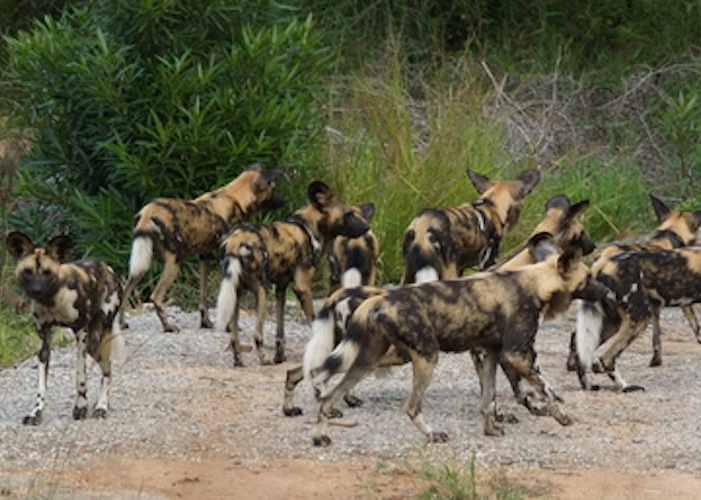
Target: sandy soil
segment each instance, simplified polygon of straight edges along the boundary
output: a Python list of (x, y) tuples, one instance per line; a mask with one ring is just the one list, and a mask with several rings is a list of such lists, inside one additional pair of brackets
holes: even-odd
[(542, 369), (565, 400), (564, 406), (576, 423), (563, 428), (551, 419), (534, 417), (515, 404), (503, 379), (497, 394), (507, 409), (516, 413), (521, 422), (506, 427), (506, 437), (483, 437), (477, 406), (477, 383), (466, 355), (443, 356), (425, 402), (427, 419), (450, 433), (450, 443), (424, 446), (421, 435), (400, 410), (409, 389), (410, 372), (401, 368), (386, 379), (369, 378), (358, 387), (358, 394), (367, 401), (363, 407), (345, 410), (344, 425), (330, 428), (334, 444), (321, 450), (310, 445), (315, 402), (305, 387), (298, 394), (306, 415), (286, 419), (281, 411), (284, 371), (299, 361), (309, 327), (289, 317), (289, 361), (283, 365), (260, 367), (251, 353), (245, 368), (233, 369), (225, 335), (196, 328), (197, 314), (173, 313), (184, 329), (180, 334), (162, 334), (152, 311), (133, 316), (126, 332), (130, 355), (118, 372), (112, 399), (112, 414), (105, 420), (72, 421), (73, 348), (69, 346), (54, 353), (45, 421), (36, 429), (21, 426), (21, 416), (32, 404), (35, 364), (32, 359), (0, 373), (0, 389), (4, 394), (0, 415), (0, 497), (104, 498), (415, 498), (426, 486), (419, 473), (426, 463), (447, 464), (459, 470), (475, 458), (478, 478), (503, 477), (532, 487), (535, 496), (550, 498), (696, 498), (701, 496), (701, 427), (696, 420), (701, 404), (701, 384), (696, 373), (701, 351), (677, 310), (664, 312), (664, 366), (649, 369), (649, 333), (634, 343), (621, 359), (620, 368), (627, 379), (646, 386), (644, 393), (618, 394), (608, 389), (592, 394), (580, 390), (575, 376), (564, 369), (567, 336), (572, 326), (572, 314), (544, 327), (538, 338)]

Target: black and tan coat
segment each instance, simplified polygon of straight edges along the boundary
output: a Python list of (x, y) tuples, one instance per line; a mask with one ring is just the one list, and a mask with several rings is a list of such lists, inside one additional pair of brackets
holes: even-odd
[[(612, 244), (604, 248), (593, 264), (592, 268), (595, 278), (613, 290), (622, 290), (630, 287), (629, 277), (619, 276), (617, 265), (612, 265), (612, 260), (623, 253), (656, 249), (671, 249), (684, 247), (696, 243), (696, 234), (701, 224), (701, 211), (692, 212), (671, 210), (660, 200), (651, 194), (652, 205), (659, 222), (659, 227), (642, 242), (629, 244)], [(585, 361), (583, 365), (588, 365), (588, 361), (599, 344), (607, 339), (619, 330), (622, 319), (615, 306), (611, 306), (607, 301), (583, 301), (578, 304), (577, 321), (577, 330), (572, 336), (567, 368), (577, 370), (583, 387), (588, 389), (599, 387), (591, 385), (586, 376), (587, 366), (583, 368), (577, 357), (580, 352)], [(661, 330), (658, 310), (651, 315), (653, 354), (650, 365), (656, 366), (662, 363), (661, 346)], [(682, 310), (697, 338), (701, 335), (698, 321), (691, 306), (682, 306)], [(613, 367), (609, 374), (619, 390), (625, 392), (640, 388), (627, 384), (618, 371)]]
[(320, 181), (314, 181), (308, 187), (309, 204), (298, 210), (286, 220), (265, 224), (242, 224), (235, 227), (224, 239), (221, 246), (223, 276), (217, 303), (217, 329), (221, 331), (228, 329), (231, 334), (230, 346), (233, 350), (235, 366), (242, 364), (238, 327), (240, 293), (250, 290), (255, 296), (257, 304), (257, 319), (254, 339), (260, 363), (268, 363), (263, 348), (263, 327), (267, 311), (267, 293), (269, 285), (275, 285), (277, 330), (274, 363), (280, 363), (285, 360), (284, 313), (286, 290), (290, 285), (300, 302), (305, 316), (310, 322), (313, 317), (312, 284), (324, 248), (329, 240), (340, 235), (356, 238), (370, 229), (356, 208), (338, 199), (327, 185)]
[(86, 352), (100, 365), (102, 373), (100, 392), (92, 415), (97, 418), (106, 418), (109, 406), (109, 394), (112, 378), (113, 360), (123, 352), (123, 341), (116, 318), (120, 306), (122, 289), (120, 279), (106, 263), (99, 261), (85, 261), (67, 262), (74, 246), (68, 236), (58, 236), (52, 239), (43, 247), (36, 247), (28, 236), (19, 232), (11, 232), (6, 240), (8, 251), (17, 261), (15, 273), (17, 280), (29, 299), (41, 344), (38, 353), (39, 362), (37, 396), (35, 404), (23, 421), (26, 425), (37, 425), (41, 422), (46, 400), (47, 381), (51, 350), (52, 328), (57, 326), (70, 328), (75, 334), (77, 345), (76, 374), (76, 396), (73, 411), (73, 419), (84, 419), (88, 416)]
[(261, 208), (279, 208), (283, 201), (276, 193), (276, 179), (283, 173), (279, 170), (265, 171), (263, 165), (257, 163), (248, 167), (242, 174), (225, 186), (190, 200), (170, 198), (158, 198), (145, 205), (135, 217), (128, 278), (124, 293), (124, 304), (119, 316), (123, 327), (127, 326), (124, 320), (124, 309), (137, 285), (150, 268), (155, 257), (163, 261), (163, 271), (150, 297), (165, 331), (178, 331), (178, 326), (170, 322), (164, 309), (166, 294), (178, 275), (182, 259), (188, 256), (199, 256), (200, 284), (199, 308), (202, 328), (212, 327), (209, 317), (207, 300), (208, 290), (209, 259), (215, 255), (221, 238), (234, 224), (241, 222)]
[(494, 181), (473, 171), (468, 171), (468, 175), (480, 197), (477, 201), (450, 208), (428, 208), (423, 210), (413, 219), (404, 233), (403, 242), (404, 273), (402, 283), (407, 284), (430, 281), (437, 279), (453, 279), (461, 276), (467, 268), (477, 265), (483, 270), (496, 262), (501, 241), (509, 227), (518, 221), (524, 200), (541, 179), (538, 170), (528, 170), (512, 181)]
[[(500, 435), (504, 432), (495, 422), (495, 373), (498, 360), (508, 364), (535, 387), (539, 395), (547, 402), (548, 413), (565, 426), (572, 421), (558, 406), (556, 395), (543, 378), (536, 364), (535, 337), (541, 317), (562, 312), (569, 304), (573, 294), (598, 294), (598, 286), (591, 279), (590, 269), (580, 261), (579, 253), (568, 252), (560, 255), (554, 255), (542, 262), (510, 271), (482, 272), (459, 280), (437, 281), (396, 288), (365, 300), (350, 317), (345, 338), (325, 361), (321, 370), (313, 379), (321, 391), (318, 420), (313, 439), (315, 446), (327, 446), (331, 441), (327, 432), (327, 420), (335, 402), (374, 369), (391, 361), (386, 354), (390, 347), (394, 348), (394, 364), (413, 363), (413, 388), (405, 407), (408, 416), (430, 442), (444, 442), (449, 437), (443, 432), (436, 432), (425, 422), (421, 413), (421, 402), (425, 391), (430, 383), (440, 352), (460, 352), (478, 348), (484, 352), (480, 382), (483, 389), (482, 406), (485, 434)], [(322, 385), (334, 374), (345, 370), (344, 378), (330, 390)]]
[[(589, 204), (588, 200), (572, 203), (566, 195), (559, 194), (550, 198), (546, 204), (544, 216), (525, 245), (502, 262), (494, 266), (489, 270), (503, 270), (514, 269), (543, 260), (555, 253), (560, 253), (564, 249), (578, 249), (586, 256), (596, 247), (587, 234), (581, 217)], [(332, 350), (344, 337), (347, 321), (352, 313), (365, 299), (386, 292), (383, 288), (367, 287), (337, 291), (327, 299), (312, 323), (312, 336), (305, 349), (303, 365), (292, 368), (287, 372), (284, 395), (283, 414), (290, 416), (300, 415), (303, 410), (294, 404), (294, 390), (301, 381), (319, 368)], [(506, 371), (518, 399), (531, 411), (541, 413), (534, 405), (532, 393), (526, 393), (520, 383), (520, 377), (515, 373)], [(348, 393), (344, 398), (351, 407), (361, 404), (360, 400)], [(475, 352), (473, 358), (478, 369), (479, 354)], [(334, 410), (336, 415), (341, 415), (340, 410)]]

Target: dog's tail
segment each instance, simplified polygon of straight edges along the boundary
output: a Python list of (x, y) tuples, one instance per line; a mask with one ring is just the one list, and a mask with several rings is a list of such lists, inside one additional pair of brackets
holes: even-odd
[(580, 300), (578, 306), (576, 328), (576, 349), (580, 364), (584, 369), (589, 369), (594, 361), (594, 353), (601, 342), (605, 314), (603, 306), (600, 302), (593, 302)]
[(139, 277), (145, 274), (150, 268), (153, 258), (153, 239), (149, 234), (143, 233), (136, 233), (132, 245), (129, 264), (129, 277)]
[(229, 323), (233, 316), (237, 304), (238, 296), (238, 289), (242, 272), (242, 264), (239, 257), (232, 255), (227, 255), (222, 262), (223, 277), (217, 301), (215, 327), (217, 331), (225, 332)]
[(312, 336), (305, 349), (303, 360), (303, 374), (306, 379), (311, 379), (311, 375), (312, 371), (320, 368), (335, 346), (335, 302), (329, 300), (318, 313), (312, 323)]

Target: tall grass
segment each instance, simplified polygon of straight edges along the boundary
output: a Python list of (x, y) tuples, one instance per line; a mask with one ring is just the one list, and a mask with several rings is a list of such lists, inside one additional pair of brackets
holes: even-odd
[[(540, 168), (542, 182), (526, 200), (521, 218), (503, 243), (503, 253), (523, 242), (542, 215), (545, 202), (554, 194), (565, 193), (574, 201), (588, 199), (593, 203), (588, 214), (590, 234), (600, 240), (627, 233), (645, 224), (649, 202), (642, 194), (650, 189), (639, 169), (624, 160), (582, 155), (576, 143), (568, 147), (551, 148), (522, 136), (531, 133), (548, 138), (557, 136), (558, 121), (547, 116), (560, 116), (554, 111), (530, 110), (530, 102), (499, 107), (505, 89), (494, 85), (481, 65), (465, 57), (442, 63), (438, 72), (409, 65), (397, 44), (390, 44), (382, 62), (338, 84), (329, 120), (328, 143), (324, 153), (328, 179), (342, 191), (344, 199), (356, 203), (373, 201), (377, 208), (373, 227), (381, 243), (380, 268), (382, 282), (397, 282), (401, 277), (402, 267), (401, 244), (403, 231), (421, 208), (435, 206), (455, 206), (475, 199), (479, 196), (465, 175), (468, 168), (496, 179), (510, 179), (529, 168)], [(539, 121), (524, 119), (528, 113), (547, 117)], [(559, 103), (564, 109), (569, 103), (563, 98)], [(521, 128), (519, 134), (513, 134), (513, 128)], [(559, 105), (551, 102), (549, 108)]]

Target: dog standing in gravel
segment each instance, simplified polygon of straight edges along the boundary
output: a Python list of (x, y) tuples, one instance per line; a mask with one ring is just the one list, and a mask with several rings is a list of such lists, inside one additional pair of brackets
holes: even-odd
[[(303, 367), (296, 367), (289, 370), (286, 375), (283, 412), (287, 416), (302, 415), (302, 409), (294, 404), (294, 390), (301, 381), (317, 371), (334, 348), (344, 338), (348, 319), (353, 312), (367, 298), (384, 293), (385, 289), (365, 286), (357, 289), (340, 290), (330, 296), (325, 302), (312, 323), (312, 336), (305, 349)], [(562, 249), (575, 248), (580, 250), (584, 256), (594, 251), (595, 245), (587, 234), (581, 217), (589, 205), (588, 199), (573, 204), (566, 195), (559, 194), (550, 198), (546, 204), (544, 217), (535, 228), (533, 235), (526, 244), (503, 262), (494, 266), (491, 270), (499, 269), (508, 270), (535, 263)], [(506, 373), (513, 388), (518, 401), (525, 405), (532, 413), (540, 413), (533, 400), (533, 395), (520, 385), (521, 376), (505, 367)], [(350, 407), (362, 404), (361, 400), (350, 394), (345, 394), (344, 399)], [(477, 370), (480, 365), (479, 354), (475, 352), (472, 356)], [(341, 410), (333, 409), (334, 416), (338, 417), (342, 416)]]
[[(320, 392), (320, 406), (313, 441), (316, 446), (328, 446), (331, 442), (326, 427), (330, 411), (336, 401), (379, 365), (388, 363), (387, 351), (394, 347), (396, 365), (411, 362), (413, 366), (413, 387), (405, 407), (408, 416), (430, 442), (445, 442), (448, 438), (447, 433), (434, 431), (424, 420), (421, 411), (421, 402), (425, 391), (430, 383), (440, 352), (460, 352), (478, 347), (483, 353), (482, 368), (479, 374), (482, 391), (481, 409), (484, 420), (484, 432), (488, 435), (503, 435), (503, 430), (495, 421), (495, 379), (497, 362), (507, 363), (534, 386), (547, 405), (549, 414), (564, 426), (572, 421), (557, 405), (558, 397), (543, 378), (536, 364), (535, 337), (542, 316), (549, 317), (560, 313), (568, 307), (574, 294), (597, 296), (602, 287), (591, 279), (591, 271), (581, 260), (581, 252), (568, 250), (560, 255), (554, 255), (541, 262), (510, 271), (486, 271), (458, 280), (436, 281), (393, 289), (364, 301), (351, 316), (345, 338), (325, 361), (322, 369), (312, 380)], [(330, 389), (323, 387), (332, 375), (344, 371), (345, 375), (337, 385)]]
[(222, 236), (235, 224), (241, 222), (257, 210), (263, 208), (280, 208), (284, 202), (276, 192), (276, 179), (282, 175), (282, 170), (265, 171), (262, 164), (257, 163), (250, 166), (239, 176), (228, 184), (214, 191), (206, 193), (193, 200), (158, 198), (145, 205), (137, 214), (134, 229), (134, 237), (131, 251), (129, 277), (125, 286), (123, 306), (119, 316), (123, 328), (127, 326), (124, 320), (124, 310), (133, 291), (151, 266), (154, 256), (163, 261), (163, 271), (151, 295), (152, 302), (165, 331), (174, 332), (180, 329), (168, 320), (164, 307), (166, 293), (178, 275), (182, 258), (186, 256), (199, 256), (200, 284), (199, 308), (202, 328), (211, 328), (207, 300), (208, 291), (209, 259), (215, 252)]
[(267, 292), (269, 284), (275, 285), (277, 330), (274, 363), (282, 363), (285, 359), (284, 311), (287, 287), (291, 286), (301, 304), (305, 316), (310, 322), (314, 315), (311, 290), (313, 281), (323, 250), (331, 239), (340, 236), (355, 238), (367, 233), (369, 226), (356, 207), (347, 204), (336, 197), (329, 186), (320, 181), (313, 181), (308, 188), (308, 205), (298, 210), (286, 220), (265, 224), (239, 224), (224, 239), (221, 246), (223, 276), (217, 302), (217, 317), (216, 326), (219, 331), (230, 330), (230, 346), (233, 350), (235, 366), (242, 366), (238, 326), (240, 295), (247, 290), (255, 294), (257, 305), (257, 318), (254, 339), (256, 349), (261, 364), (268, 364), (263, 348), (263, 328), (267, 312)]
[(5, 241), (9, 252), (18, 262), (15, 272), (18, 282), (30, 299), (41, 345), (38, 353), (39, 369), (37, 399), (32, 409), (22, 422), (27, 425), (38, 425), (41, 421), (45, 404), (51, 345), (52, 328), (59, 325), (73, 330), (77, 341), (76, 386), (77, 393), (73, 410), (73, 419), (85, 419), (88, 415), (86, 353), (90, 354), (100, 366), (102, 372), (101, 389), (92, 415), (97, 418), (107, 417), (109, 405), (109, 394), (112, 377), (112, 362), (123, 353), (123, 341), (116, 318), (120, 306), (122, 289), (120, 279), (108, 265), (99, 261), (87, 261), (67, 262), (74, 245), (68, 236), (58, 236), (50, 240), (45, 247), (36, 247), (28, 236), (20, 232), (11, 232)]
[(524, 199), (533, 190), (540, 180), (540, 173), (536, 170), (528, 170), (512, 181), (492, 181), (487, 177), (469, 170), (467, 175), (480, 195), (478, 200), (452, 208), (428, 208), (423, 210), (411, 221), (403, 236), (403, 254), (405, 266), (402, 284), (408, 284), (443, 279), (459, 278), (468, 267), (478, 264), (480, 269), (486, 269), (496, 261), (501, 240), (509, 227), (518, 221)]

